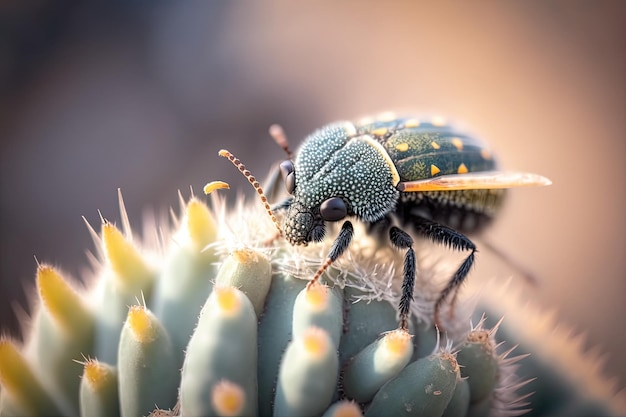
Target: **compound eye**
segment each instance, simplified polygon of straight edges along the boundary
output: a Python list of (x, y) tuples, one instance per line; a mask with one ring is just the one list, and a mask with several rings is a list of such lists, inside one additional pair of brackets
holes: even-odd
[(295, 173), (293, 164), (291, 160), (287, 160), (282, 162), (279, 166), (282, 176), (284, 180), (286, 189), (289, 194), (293, 194), (295, 187)]
[(283, 178), (286, 178), (286, 176), (294, 171), (293, 161), (289, 160), (284, 160), (286, 161), (281, 162), (279, 166), (280, 171)]
[(320, 213), (322, 218), (326, 221), (335, 221), (343, 219), (347, 214), (347, 208), (343, 200), (337, 197), (333, 197), (324, 201), (320, 207)]

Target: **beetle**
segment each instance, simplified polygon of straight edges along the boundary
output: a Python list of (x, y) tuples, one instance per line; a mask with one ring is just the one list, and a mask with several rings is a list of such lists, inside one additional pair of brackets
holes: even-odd
[[(322, 240), (326, 235), (326, 223), (344, 221), (325, 261), (319, 268), (308, 285), (316, 282), (327, 268), (349, 248), (354, 232), (350, 218), (363, 222), (373, 231), (385, 230), (392, 245), (405, 251), (403, 280), (399, 305), (400, 328), (407, 331), (410, 306), (413, 297), (416, 263), (412, 237), (403, 229), (409, 227), (417, 234), (455, 250), (469, 252), (439, 295), (434, 306), (435, 323), (440, 326), (440, 309), (451, 293), (455, 302), (457, 291), (474, 264), (477, 247), (466, 235), (481, 231), (495, 216), (508, 188), (523, 186), (541, 186), (551, 184), (550, 180), (537, 174), (499, 171), (496, 160), (486, 145), (475, 137), (461, 131), (441, 118), (397, 117), (391, 113), (354, 122), (342, 121), (325, 126), (306, 137), (294, 159), (281, 128), (275, 125), (270, 130), (271, 135), (287, 153), (288, 159), (280, 164), (280, 170), (289, 198), (274, 207), (270, 206), (257, 181), (238, 159), (224, 149), (219, 155), (230, 159), (256, 188), (277, 227), (291, 245), (304, 245)], [(273, 214), (279, 211), (285, 212), (282, 229)]]

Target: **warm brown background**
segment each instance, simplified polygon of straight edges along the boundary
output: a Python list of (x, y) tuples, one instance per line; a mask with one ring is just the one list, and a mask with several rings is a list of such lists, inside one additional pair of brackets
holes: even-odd
[[(625, 379), (626, 213), (626, 9), (624, 1), (592, 1), (444, 2), (351, 2), (290, 6), (266, 2), (247, 5), (212, 2), (196, 5), (174, 3), (145, 9), (122, 2), (96, 8), (67, 1), (2, 1), (0, 15), (1, 205), (0, 333), (8, 333), (15, 324), (11, 303), (24, 304), (23, 285), (32, 281), (35, 265), (33, 257), (60, 265), (77, 277), (87, 262), (83, 252), (92, 245), (80, 215), (97, 225), (99, 208), (109, 219), (117, 220), (116, 189), (122, 187), (133, 223), (139, 225), (142, 209), (176, 205), (176, 189), (199, 191), (207, 180), (223, 179), (252, 194), (230, 165), (216, 156), (217, 149), (229, 146), (261, 177), (272, 162), (284, 156), (265, 134), (268, 124), (282, 122), (293, 143), (326, 122), (395, 108), (441, 113), (461, 120), (492, 143), (505, 167), (541, 173), (555, 181), (551, 188), (516, 190), (492, 232), (492, 240), (536, 270), (543, 279), (540, 289), (527, 293), (540, 304), (558, 310), (566, 322), (588, 332), (594, 344), (603, 344), (609, 353), (608, 373)], [(515, 271), (483, 252), (472, 280), (515, 275)]]

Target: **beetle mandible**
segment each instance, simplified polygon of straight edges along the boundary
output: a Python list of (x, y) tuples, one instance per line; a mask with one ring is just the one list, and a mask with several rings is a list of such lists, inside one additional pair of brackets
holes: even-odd
[[(322, 240), (326, 231), (326, 223), (352, 218), (367, 224), (371, 230), (385, 230), (393, 246), (406, 251), (399, 308), (400, 328), (407, 330), (410, 306), (413, 296), (416, 267), (416, 260), (411, 235), (393, 223), (412, 228), (417, 234), (455, 250), (470, 252), (444, 287), (434, 305), (435, 324), (440, 325), (439, 314), (444, 301), (452, 294), (454, 303), (457, 291), (471, 270), (477, 250), (476, 245), (465, 235), (481, 231), (495, 215), (503, 199), (507, 187), (550, 185), (551, 181), (537, 174), (499, 171), (493, 155), (481, 141), (457, 129), (440, 118), (397, 117), (387, 114), (380, 117), (365, 119), (355, 123), (346, 121), (329, 124), (314, 132), (305, 139), (294, 159), (281, 129), (275, 125), (269, 131), (287, 153), (288, 159), (279, 165), (290, 198), (272, 208), (255, 178), (229, 151), (221, 150), (220, 155), (228, 158), (253, 183), (280, 233), (281, 229), (274, 215), (275, 211), (286, 211), (282, 227), (283, 236), (293, 245), (304, 245)], [(308, 285), (317, 281), (323, 273), (349, 246), (353, 236), (353, 227), (350, 220), (345, 220), (325, 260)]]

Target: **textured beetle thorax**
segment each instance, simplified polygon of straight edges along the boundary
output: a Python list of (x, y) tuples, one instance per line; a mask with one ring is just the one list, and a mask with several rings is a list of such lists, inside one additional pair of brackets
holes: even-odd
[(355, 135), (356, 130), (351, 123), (345, 122), (330, 125), (310, 135), (305, 141), (299, 152), (294, 164), (296, 183), (293, 202), (284, 223), (295, 223), (289, 226), (293, 238), (306, 236), (316, 224), (315, 217), (319, 219), (319, 207), (326, 200), (333, 197), (343, 198), (348, 208), (348, 215), (353, 215), (366, 222), (374, 222), (381, 219), (394, 209), (399, 193), (393, 184), (393, 173), (388, 161), (378, 148), (372, 146), (368, 137)]

